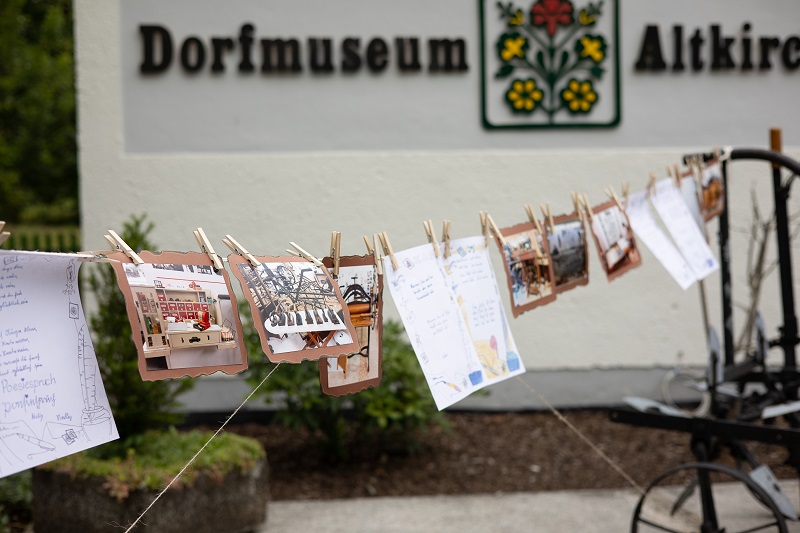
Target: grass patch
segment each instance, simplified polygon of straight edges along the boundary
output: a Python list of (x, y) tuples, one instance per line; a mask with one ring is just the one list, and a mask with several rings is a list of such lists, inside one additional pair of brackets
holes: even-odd
[[(181, 432), (171, 429), (167, 431), (150, 431), (136, 436), (136, 442), (129, 448), (125, 457), (102, 458), (90, 450), (56, 460), (40, 467), (82, 478), (99, 477), (105, 480), (104, 486), (113, 497), (123, 501), (131, 491), (139, 489), (159, 490), (167, 484), (205, 443), (211, 437), (212, 432), (197, 431)], [(191, 486), (198, 478), (206, 476), (220, 481), (229, 473), (237, 470), (246, 472), (267, 454), (257, 440), (222, 432), (211, 442), (175, 484), (174, 488)]]

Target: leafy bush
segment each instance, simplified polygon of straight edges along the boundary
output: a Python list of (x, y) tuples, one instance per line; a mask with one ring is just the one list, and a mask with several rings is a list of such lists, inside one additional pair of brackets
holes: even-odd
[[(121, 439), (95, 449), (94, 453), (124, 456), (128, 447), (136, 441), (129, 439), (149, 429), (160, 428), (180, 422), (181, 416), (173, 411), (178, 404), (177, 397), (192, 387), (194, 382), (188, 379), (168, 381), (143, 381), (139, 375), (137, 350), (132, 340), (131, 327), (126, 313), (124, 297), (119, 288), (111, 265), (102, 264), (95, 267), (87, 281), (97, 301), (97, 310), (91, 317), (90, 322), (99, 368)], [(156, 249), (147, 238), (155, 225), (146, 221), (146, 214), (131, 217), (119, 235), (137, 252), (143, 249)]]
[(21, 530), (24, 524), (29, 523), (31, 519), (32, 491), (31, 471), (24, 471), (19, 473), (0, 479), (0, 533)]
[[(197, 431), (179, 432), (173, 428), (167, 431), (150, 431), (136, 436), (137, 446), (129, 449), (125, 458), (99, 459), (86, 452), (71, 455), (46, 464), (46, 468), (79, 477), (101, 477), (105, 479), (105, 488), (117, 499), (124, 500), (133, 489), (157, 490), (166, 486), (177, 473), (208, 440), (212, 436), (212, 432)], [(264, 450), (256, 440), (229, 433), (220, 433), (203, 451), (172, 487), (191, 486), (200, 476), (208, 476), (214, 479), (221, 479), (227, 474), (236, 470), (245, 471), (251, 468), (266, 455)]]
[[(322, 394), (319, 384), (319, 373), (317, 361), (310, 361), (299, 364), (283, 364), (267, 381), (257, 394), (268, 397), (271, 402), (282, 407), (276, 414), (276, 421), (292, 428), (303, 427), (323, 437), (323, 442), (329, 453), (339, 459), (347, 459), (349, 439), (356, 436), (360, 439), (371, 438), (385, 448), (392, 448), (397, 451), (412, 452), (418, 445), (417, 435), (433, 423), (444, 424), (444, 418), (437, 410), (411, 346), (404, 338), (402, 325), (393, 321), (385, 321), (383, 331), (383, 350), (382, 381), (379, 386), (349, 396), (335, 397)], [(245, 303), (239, 307), (249, 355), (249, 374), (247, 380), (253, 386), (257, 386), (276, 365), (269, 362), (261, 349), (259, 337), (253, 325), (249, 307)]]

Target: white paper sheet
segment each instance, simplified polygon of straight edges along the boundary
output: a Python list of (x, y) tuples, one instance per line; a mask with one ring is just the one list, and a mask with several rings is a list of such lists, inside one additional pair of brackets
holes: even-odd
[(99, 373), (94, 350), (81, 305), (77, 279), (80, 262), (76, 255), (9, 251), (0, 251), (0, 478), (32, 467), (119, 438)]
[(698, 280), (702, 280), (713, 272), (719, 269), (719, 264), (707, 243), (704, 236), (694, 220), (681, 194), (674, 185), (672, 179), (665, 179), (656, 183), (655, 194), (651, 195), (650, 201), (668, 230), (673, 240)]
[(701, 212), (696, 183), (692, 177), (684, 177), (681, 181), (681, 186), (680, 190), (686, 204), (701, 232), (707, 239), (707, 235), (704, 218)]
[(429, 244), (394, 253), (400, 269), (394, 270), (388, 257), (384, 257), (384, 276), (431, 391), (438, 409), (442, 410), (486, 385), (488, 381), (468, 334), (461, 309), (449, 287), (442, 268), (442, 259), (434, 256), (433, 247)]
[(444, 272), (466, 324), (466, 329), (487, 378), (493, 383), (526, 372), (510, 330), (500, 297), (499, 290), (484, 237), (469, 237), (451, 241), (451, 255), (443, 261)]
[(645, 244), (661, 264), (679, 285), (684, 290), (691, 286), (697, 279), (693, 271), (669, 238), (661, 229), (653, 216), (648, 203), (646, 192), (641, 192), (630, 195), (626, 211), (632, 228), (641, 242)]

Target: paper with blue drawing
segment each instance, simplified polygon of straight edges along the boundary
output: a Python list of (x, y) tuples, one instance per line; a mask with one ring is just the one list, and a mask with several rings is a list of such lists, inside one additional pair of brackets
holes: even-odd
[(461, 400), (477, 390), (525, 371), (503, 309), (497, 284), (483, 236), (450, 241), (451, 254), (448, 258), (436, 257), (430, 243), (394, 254), (400, 268), (394, 271), (388, 257), (384, 261), (385, 278), (437, 406), (441, 410)]
[(97, 362), (81, 304), (78, 286), (79, 255), (71, 254), (53, 254), (33, 252), (0, 251), (0, 478), (61, 457), (117, 439), (118, 435), (98, 369)]

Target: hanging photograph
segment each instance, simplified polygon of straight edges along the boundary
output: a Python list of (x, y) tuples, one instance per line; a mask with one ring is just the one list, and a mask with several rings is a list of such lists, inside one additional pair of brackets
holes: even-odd
[(319, 267), (304, 259), (290, 256), (282, 257), (256, 257), (262, 263), (254, 268), (244, 257), (232, 253), (228, 259), (234, 275), (240, 283), (253, 315), (253, 320), (260, 337), (262, 348), (271, 362), (287, 362), (298, 363), (304, 360), (315, 360), (321, 357), (346, 355), (359, 351), (355, 341), (356, 333), (338, 287), (333, 281), (326, 268)]
[(615, 201), (610, 201), (592, 208), (591, 227), (601, 263), (610, 281), (641, 264), (641, 258), (628, 218)]
[[(365, 256), (348, 256), (340, 257), (338, 277), (334, 279), (343, 298), (355, 331), (356, 347), (357, 351), (335, 357), (324, 357), (319, 359), (320, 382), (323, 393), (334, 396), (354, 393), (379, 384), (382, 376), (382, 340), (383, 276), (377, 274), (374, 255)], [(322, 261), (332, 274), (332, 259), (326, 256)]]
[(577, 212), (572, 214), (553, 217), (553, 226), (551, 227), (548, 220), (545, 220), (545, 225), (552, 264), (555, 288), (557, 294), (588, 283), (588, 256), (586, 234), (583, 222)]
[(113, 264), (119, 286), (125, 296), (128, 315), (139, 354), (139, 369), (143, 380), (157, 380), (187, 376), (194, 377), (220, 371), (231, 375), (247, 369), (247, 357), (235, 299), (227, 272), (223, 270), (215, 272), (210, 259), (206, 254), (169, 252), (153, 253), (145, 251), (139, 254), (146, 264), (136, 265), (125, 254), (117, 253), (109, 257), (118, 261)]
[(715, 160), (708, 163), (702, 171), (700, 175), (701, 197), (701, 208), (706, 222), (720, 215), (724, 209), (724, 187), (722, 179), (721, 165)]
[(504, 259), (504, 264), (508, 282), (513, 316), (517, 317), (524, 312), (555, 300), (554, 275), (547, 238), (539, 233), (530, 221), (500, 230), (503, 237), (502, 241), (495, 235), (496, 242)]

